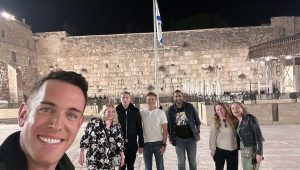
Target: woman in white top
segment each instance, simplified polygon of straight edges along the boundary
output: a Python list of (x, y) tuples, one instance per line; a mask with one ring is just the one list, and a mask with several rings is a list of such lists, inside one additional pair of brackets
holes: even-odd
[(211, 151), (211, 155), (213, 158), (215, 162), (215, 166), (216, 170), (223, 170), (224, 168), (225, 160), (227, 165), (227, 170), (238, 170), (238, 153), (236, 137), (236, 127), (238, 122), (236, 118), (231, 114), (225, 104), (221, 102), (219, 102), (214, 105), (214, 111), (215, 111), (213, 123), (211, 126), (209, 142), (210, 149)]

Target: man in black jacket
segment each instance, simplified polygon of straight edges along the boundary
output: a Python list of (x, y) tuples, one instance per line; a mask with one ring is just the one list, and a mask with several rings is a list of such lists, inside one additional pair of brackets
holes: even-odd
[(174, 104), (170, 106), (167, 112), (168, 127), (169, 137), (171, 143), (175, 148), (178, 160), (178, 170), (186, 170), (185, 166), (186, 154), (189, 162), (189, 170), (196, 170), (197, 168), (196, 154), (197, 148), (197, 143), (200, 139), (200, 127), (201, 123), (199, 118), (198, 113), (192, 104), (187, 102), (183, 102), (183, 93), (179, 90), (175, 90), (173, 93), (173, 98)]
[(28, 100), (20, 105), (18, 121), (21, 131), (12, 134), (1, 144), (0, 151), (0, 170), (35, 170), (39, 169), (60, 170), (74, 170), (75, 168), (65, 152), (72, 144), (78, 132), (83, 121), (83, 114), (87, 98), (88, 83), (86, 81), (81, 75), (74, 72), (69, 72), (60, 70), (52, 72), (36, 83)]
[(133, 170), (137, 151), (141, 154), (143, 151), (143, 146), (144, 142), (142, 125), (140, 113), (138, 108), (134, 107), (134, 106), (131, 102), (130, 92), (125, 91), (121, 93), (121, 104), (119, 104), (116, 108), (118, 114), (118, 118), (121, 125), (123, 135), (125, 144), (125, 165), (120, 169), (125, 170), (127, 166), (127, 170)]

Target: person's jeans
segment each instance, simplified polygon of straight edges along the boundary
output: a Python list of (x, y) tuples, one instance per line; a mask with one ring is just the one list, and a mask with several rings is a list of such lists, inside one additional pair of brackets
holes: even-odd
[(189, 169), (192, 170), (196, 170), (197, 168), (196, 154), (197, 148), (197, 144), (195, 139), (193, 138), (189, 138), (183, 139), (185, 138), (176, 137), (176, 146), (175, 146), (178, 162), (178, 170), (185, 170), (186, 168), (185, 164), (186, 158), (185, 153), (187, 153), (187, 155), (189, 163)]
[(259, 170), (260, 164), (260, 163), (253, 164), (252, 162), (252, 158), (246, 158), (242, 156), (241, 155), (241, 160), (243, 169), (246, 170)]
[(160, 150), (162, 143), (162, 141), (158, 141), (156, 142), (148, 142), (144, 143), (144, 148), (143, 155), (145, 166), (145, 170), (152, 170), (152, 162), (153, 154), (156, 162), (157, 170), (164, 170), (163, 159), (163, 155), (160, 154)]

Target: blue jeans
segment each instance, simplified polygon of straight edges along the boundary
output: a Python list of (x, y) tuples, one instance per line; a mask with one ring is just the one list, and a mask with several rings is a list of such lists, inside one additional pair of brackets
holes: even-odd
[(195, 139), (193, 138), (189, 138), (183, 139), (185, 138), (176, 137), (176, 146), (175, 146), (178, 162), (178, 170), (185, 170), (186, 168), (185, 164), (186, 158), (185, 152), (187, 155), (189, 163), (189, 169), (192, 170), (196, 170), (197, 168), (196, 154), (197, 148), (197, 144)]
[(159, 141), (155, 142), (148, 142), (144, 143), (143, 149), (144, 147), (143, 155), (145, 166), (145, 170), (152, 170), (152, 161), (153, 155), (155, 156), (156, 166), (157, 166), (157, 170), (164, 170), (163, 159), (163, 155), (160, 154), (160, 150), (162, 143), (162, 141)]

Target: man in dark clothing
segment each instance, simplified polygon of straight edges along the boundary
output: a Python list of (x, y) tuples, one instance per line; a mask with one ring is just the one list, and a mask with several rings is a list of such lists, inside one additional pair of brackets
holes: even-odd
[(197, 148), (197, 143), (200, 139), (200, 125), (201, 123), (198, 116), (198, 113), (192, 104), (183, 101), (183, 93), (179, 90), (173, 91), (173, 96), (174, 104), (170, 106), (167, 112), (168, 128), (169, 136), (171, 144), (175, 147), (178, 160), (178, 170), (185, 170), (185, 165), (186, 155), (188, 156), (189, 166), (190, 170), (197, 170), (196, 152)]
[[(27, 166), (28, 168), (27, 158), (20, 145), (20, 131), (16, 132), (11, 135), (3, 142), (1, 146), (0, 157), (0, 170), (23, 170), (28, 169)], [(56, 167), (57, 170), (74, 170), (75, 168), (71, 161), (66, 154), (64, 154), (57, 164)]]
[(127, 166), (127, 170), (133, 170), (137, 151), (141, 154), (143, 151), (143, 146), (144, 142), (142, 124), (140, 113), (138, 108), (134, 107), (135, 106), (131, 103), (130, 93), (126, 91), (124, 91), (121, 95), (121, 104), (119, 104), (116, 108), (118, 114), (118, 118), (121, 125), (123, 135), (125, 143), (125, 165), (120, 169), (125, 170)]
[(83, 121), (83, 114), (87, 98), (88, 83), (86, 81), (81, 75), (74, 72), (58, 70), (48, 74), (35, 84), (31, 94), (28, 99), (20, 105), (18, 121), (21, 131), (13, 133), (4, 141), (0, 147), (0, 170), (35, 170), (39, 169), (58, 170), (74, 170), (75, 168), (65, 152), (72, 144), (78, 132)]

